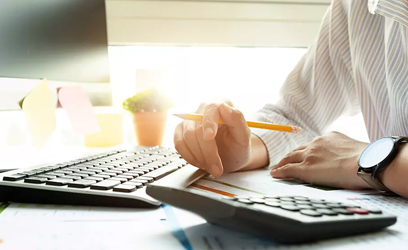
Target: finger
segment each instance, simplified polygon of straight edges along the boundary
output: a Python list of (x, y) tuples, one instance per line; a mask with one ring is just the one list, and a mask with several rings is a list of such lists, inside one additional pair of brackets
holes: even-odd
[(221, 176), (223, 172), (223, 168), (221, 159), (218, 153), (218, 148), (215, 139), (209, 140), (205, 140), (203, 137), (203, 130), (198, 128), (197, 133), (197, 139), (199, 144), (206, 163), (204, 167), (212, 176), (217, 177)]
[(282, 167), (288, 164), (297, 163), (301, 163), (304, 159), (304, 151), (302, 150), (298, 151), (293, 151), (286, 155), (274, 168), (277, 169)]
[(207, 104), (204, 108), (203, 117), (203, 127), (202, 125), (203, 133), (203, 138), (206, 140), (210, 140), (214, 139), (217, 133), (218, 127), (218, 123), (220, 119), (219, 107), (220, 105), (221, 104), (211, 103)]
[(228, 128), (234, 139), (237, 143), (243, 146), (245, 146), (249, 145), (250, 131), (245, 119), (243, 115), (239, 110), (235, 109), (224, 103), (223, 103), (219, 109), (220, 110), (219, 115), (220, 113), (221, 118), (228, 127)]
[[(183, 124), (183, 139), (186, 144), (194, 156), (197, 160), (199, 165), (204, 166), (205, 164), (205, 160), (198, 142), (196, 132), (197, 134), (196, 125), (200, 126), (201, 123), (192, 121), (184, 121)], [(200, 129), (197, 130), (201, 130), (201, 127)]]
[(303, 169), (299, 163), (294, 163), (292, 164), (288, 164), (277, 169), (275, 168), (271, 171), (271, 175), (275, 178), (281, 179), (294, 178), (301, 179), (302, 181)]
[(181, 123), (175, 128), (174, 139), (173, 137), (175, 147), (178, 152), (188, 163), (197, 167), (201, 167), (198, 161), (193, 154), (186, 143), (185, 142), (183, 136), (183, 124)]

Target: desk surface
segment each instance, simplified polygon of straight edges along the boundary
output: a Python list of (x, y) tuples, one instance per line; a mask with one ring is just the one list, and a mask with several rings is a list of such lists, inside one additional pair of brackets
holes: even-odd
[[(7, 206), (0, 207), (0, 237), (3, 241), (0, 245), (0, 249), (172, 249), (264, 249), (403, 249), (408, 249), (408, 200), (403, 198), (387, 197), (353, 191), (337, 190), (325, 191), (300, 185), (282, 183), (278, 181), (271, 181), (276, 188), (268, 188), (265, 192), (266, 169), (253, 171), (229, 174), (217, 180), (238, 186), (247, 183), (254, 183), (246, 185), (249, 190), (240, 192), (250, 192), (263, 189), (264, 193), (271, 194), (277, 194), (277, 186), (284, 185), (287, 192), (297, 191), (301, 195), (306, 195), (324, 198), (328, 197), (332, 200), (345, 200), (349, 203), (354, 203), (364, 206), (375, 206), (398, 216), (398, 223), (387, 229), (376, 233), (292, 246), (284, 246), (265, 240), (208, 224), (201, 218), (191, 213), (168, 206), (164, 206), (156, 209), (131, 209), (76, 206), (23, 204), (11, 204)], [(238, 189), (232, 191), (233, 187), (225, 185), (229, 192), (240, 194)], [(257, 182), (249, 181), (256, 178)]]

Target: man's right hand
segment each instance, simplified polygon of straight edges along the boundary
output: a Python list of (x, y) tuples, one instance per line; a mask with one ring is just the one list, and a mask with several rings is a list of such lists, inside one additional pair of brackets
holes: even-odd
[[(251, 133), (247, 125), (243, 114), (238, 110), (225, 103), (202, 103), (196, 113), (203, 113), (203, 122), (185, 121), (181, 122), (175, 129), (174, 140), (175, 148), (187, 162), (210, 173), (215, 177), (221, 176), (225, 172), (230, 172), (237, 171), (247, 166), (250, 161), (252, 155), (251, 148)], [(226, 124), (218, 124), (220, 119)]]

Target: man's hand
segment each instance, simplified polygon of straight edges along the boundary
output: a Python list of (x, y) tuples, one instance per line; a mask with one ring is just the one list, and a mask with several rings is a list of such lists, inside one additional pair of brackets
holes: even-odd
[[(243, 114), (238, 110), (225, 103), (202, 103), (196, 113), (203, 113), (203, 122), (184, 121), (176, 127), (174, 137), (175, 148), (187, 162), (191, 164), (207, 171), (215, 177), (221, 176), (223, 172), (231, 172), (239, 170), (248, 165), (251, 157), (251, 134)], [(217, 124), (220, 119), (224, 120), (225, 124)]]
[(357, 176), (358, 162), (359, 156), (368, 144), (350, 138), (338, 132), (330, 132), (328, 135), (317, 137), (311, 142), (299, 147), (282, 159), (271, 172), (272, 177), (281, 179), (294, 178), (313, 184), (351, 189), (371, 188), (361, 178)]

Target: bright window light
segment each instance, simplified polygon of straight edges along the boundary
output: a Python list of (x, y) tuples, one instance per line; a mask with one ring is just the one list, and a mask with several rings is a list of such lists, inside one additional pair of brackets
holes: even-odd
[(237, 108), (243, 111), (245, 115), (249, 115), (262, 107), (267, 102), (273, 103), (277, 101), (279, 88), (306, 50), (298, 48), (242, 48), (220, 47), (157, 47), (135, 46), (111, 46), (109, 50), (111, 61), (111, 76), (114, 99), (114, 106), (120, 107), (122, 102), (125, 98), (150, 87), (155, 87), (167, 92), (174, 99), (177, 111), (190, 112), (195, 110), (201, 102), (209, 101), (214, 97), (222, 96), (231, 99)]

